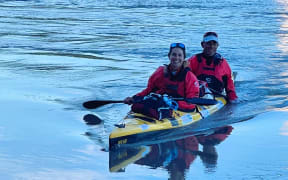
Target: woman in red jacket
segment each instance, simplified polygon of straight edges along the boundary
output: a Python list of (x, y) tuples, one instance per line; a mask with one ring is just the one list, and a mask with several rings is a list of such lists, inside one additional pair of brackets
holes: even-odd
[[(141, 92), (132, 97), (128, 97), (123, 101), (127, 104), (133, 104), (132, 109), (134, 111), (143, 111), (139, 113), (149, 114), (150, 109), (151, 107), (153, 111), (157, 111), (157, 104), (149, 102), (147, 104), (144, 99), (144, 101), (139, 103), (135, 103), (135, 100), (146, 96), (151, 93), (164, 94), (169, 95), (167, 96), (188, 98), (199, 97), (199, 84), (196, 77), (187, 66), (186, 69), (183, 65), (186, 55), (185, 49), (185, 45), (181, 43), (172, 43), (169, 50), (168, 57), (170, 61), (169, 65), (165, 65), (161, 66), (153, 73), (149, 79), (147, 88)], [(196, 106), (185, 101), (178, 101), (179, 110), (186, 111), (193, 111)]]
[(217, 93), (222, 93), (225, 88), (227, 98), (232, 102), (236, 102), (237, 97), (234, 85), (232, 78), (232, 74), (231, 69), (227, 61), (221, 55), (216, 52), (219, 45), (218, 40), (218, 35), (214, 32), (208, 32), (204, 34), (201, 44), (203, 51), (202, 53), (194, 55), (188, 59), (189, 65), (192, 71), (197, 77), (199, 80), (206, 81), (208, 85), (212, 92)]

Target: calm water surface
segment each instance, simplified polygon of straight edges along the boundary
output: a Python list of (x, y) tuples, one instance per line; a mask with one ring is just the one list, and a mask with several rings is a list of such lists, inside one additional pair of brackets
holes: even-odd
[[(246, 179), (288, 179), (288, 141), (287, 100), (288, 87), (288, 2), (283, 0), (245, 1), (211, 0), (182, 1), (178, 0), (144, 1), (104, 1), (60, 0), (8, 1), (0, 0), (0, 104), (1, 108), (0, 133), (0, 179), (169, 179)], [(138, 147), (128, 152), (122, 151), (115, 155), (106, 151), (109, 133), (113, 127), (129, 110), (129, 106), (118, 104), (110, 105), (91, 111), (82, 108), (81, 103), (89, 99), (122, 99), (144, 89), (149, 76), (158, 66), (168, 62), (167, 55), (169, 44), (173, 42), (182, 42), (186, 44), (188, 57), (201, 51), (200, 42), (205, 31), (217, 31), (220, 37), (219, 53), (228, 59), (233, 71), (237, 71), (236, 89), (241, 102), (236, 105), (230, 105), (214, 116), (199, 123), (197, 127), (203, 129), (232, 125), (233, 129), (230, 135), (216, 134), (216, 138), (226, 136), (221, 141), (212, 137), (214, 156), (205, 155), (206, 146), (201, 141), (201, 137), (190, 136), (174, 141), (160, 142), (150, 146)], [(87, 126), (82, 119), (87, 113), (96, 113), (104, 119), (104, 124), (96, 126)], [(193, 153), (188, 147), (179, 146), (180, 142), (191, 143)], [(148, 159), (154, 152), (159, 158)], [(155, 147), (162, 148), (162, 153), (155, 152)]]

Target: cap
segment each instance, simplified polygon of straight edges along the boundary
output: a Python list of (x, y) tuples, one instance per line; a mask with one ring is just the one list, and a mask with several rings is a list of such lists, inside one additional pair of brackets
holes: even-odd
[(209, 36), (205, 36), (203, 39), (203, 42), (216, 41), (218, 44), (218, 37), (214, 35), (207, 35)]

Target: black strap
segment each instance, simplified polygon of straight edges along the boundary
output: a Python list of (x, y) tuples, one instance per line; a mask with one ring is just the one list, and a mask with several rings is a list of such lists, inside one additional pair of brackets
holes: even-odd
[(201, 63), (202, 61), (202, 57), (201, 59), (202, 53), (198, 53), (200, 54), (196, 54), (197, 59), (198, 63)]

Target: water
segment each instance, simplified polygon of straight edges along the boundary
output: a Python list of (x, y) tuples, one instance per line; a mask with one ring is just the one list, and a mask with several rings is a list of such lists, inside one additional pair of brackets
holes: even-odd
[[(168, 47), (171, 42), (182, 42), (186, 44), (188, 57), (201, 51), (200, 41), (204, 32), (212, 30), (218, 32), (220, 40), (219, 53), (227, 58), (233, 71), (237, 71), (236, 87), (241, 103), (237, 105), (228, 107), (220, 114), (202, 123), (201, 127), (214, 127), (253, 118), (248, 121), (232, 124), (234, 129), (229, 137), (216, 147), (219, 155), (217, 166), (211, 171), (205, 167), (199, 158), (192, 162), (185, 175), (186, 179), (288, 179), (287, 142), (287, 129), (288, 41), (288, 5), (286, 1), (280, 0), (250, 1), (226, 1), (202, 0), (192, 1), (125, 1), (37, 0), (32, 1), (0, 1), (0, 78), (1, 88), (0, 92), (1, 108), (0, 135), (0, 179), (157, 179), (166, 179), (170, 176), (166, 168), (161, 167), (154, 169), (142, 165), (130, 163), (127, 167), (125, 173), (109, 173), (109, 153), (100, 149), (107, 147), (107, 138), (114, 124), (129, 111), (129, 106), (118, 104), (106, 106), (90, 112), (80, 106), (82, 102), (92, 99), (122, 99), (143, 89), (149, 76), (158, 66), (168, 62)], [(106, 121), (100, 126), (88, 126), (81, 120), (86, 113), (97, 113)], [(92, 137), (85, 136), (86, 131), (94, 133)]]

